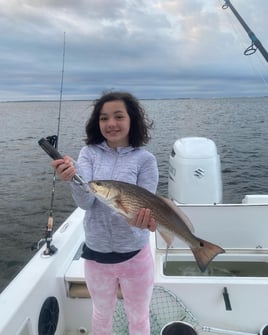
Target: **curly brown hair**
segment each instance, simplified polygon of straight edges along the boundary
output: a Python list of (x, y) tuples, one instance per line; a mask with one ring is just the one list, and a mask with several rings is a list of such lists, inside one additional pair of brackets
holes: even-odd
[(110, 92), (104, 94), (98, 99), (94, 101), (93, 106), (93, 111), (91, 115), (86, 124), (86, 128), (85, 128), (87, 137), (86, 137), (85, 141), (87, 145), (92, 144), (98, 144), (104, 141), (105, 139), (101, 133), (99, 125), (99, 119), (101, 110), (104, 104), (107, 102), (119, 100), (124, 102), (130, 119), (129, 144), (134, 147), (138, 147), (143, 145), (149, 142), (150, 138), (149, 131), (153, 126), (153, 122), (148, 119), (143, 108), (140, 104), (137, 98), (135, 98), (132, 94), (125, 92)]

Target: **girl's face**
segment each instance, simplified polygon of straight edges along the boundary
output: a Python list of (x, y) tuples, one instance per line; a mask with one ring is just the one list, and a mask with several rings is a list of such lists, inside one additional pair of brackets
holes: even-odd
[(108, 145), (113, 148), (120, 147), (124, 147), (129, 145), (130, 118), (127, 112), (127, 110), (124, 102), (120, 100), (113, 101), (105, 102), (100, 112), (99, 121), (99, 125), (101, 133), (106, 140)]

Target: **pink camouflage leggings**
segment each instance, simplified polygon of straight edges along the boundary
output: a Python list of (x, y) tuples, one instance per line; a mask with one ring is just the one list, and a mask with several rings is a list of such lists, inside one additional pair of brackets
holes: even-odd
[(87, 286), (91, 296), (93, 303), (92, 335), (112, 335), (112, 330), (113, 312), (116, 305), (118, 285), (120, 285), (124, 300), (124, 304), (129, 324), (129, 335), (150, 335), (149, 306), (153, 288), (154, 276), (154, 266), (149, 243), (136, 255), (129, 260), (121, 263), (113, 264), (103, 264), (89, 260), (85, 260), (85, 275)]

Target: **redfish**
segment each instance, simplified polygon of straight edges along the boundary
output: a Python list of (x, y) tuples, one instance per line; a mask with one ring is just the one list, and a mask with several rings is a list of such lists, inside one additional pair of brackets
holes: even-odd
[(151, 211), (151, 215), (156, 221), (157, 225), (157, 229), (166, 242), (168, 247), (170, 247), (175, 236), (176, 236), (183, 240), (190, 248), (196, 260), (198, 266), (203, 273), (212, 259), (219, 254), (226, 252), (219, 246), (199, 238), (194, 235), (191, 230), (192, 225), (188, 217), (184, 214), (180, 208), (176, 206), (168, 199), (158, 196), (139, 186), (124, 182), (108, 180), (100, 180), (97, 181), (88, 182), (90, 190), (98, 199), (106, 204), (122, 215), (127, 218), (133, 218), (136, 213), (142, 208), (149, 208)]

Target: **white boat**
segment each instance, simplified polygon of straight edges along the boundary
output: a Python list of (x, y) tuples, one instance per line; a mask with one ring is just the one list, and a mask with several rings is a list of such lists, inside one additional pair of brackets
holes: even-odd
[[(268, 195), (254, 195), (246, 196), (241, 204), (221, 204), (222, 189), (221, 184), (220, 161), (215, 144), (208, 138), (182, 138), (174, 143), (169, 162), (169, 196), (183, 210), (193, 223), (196, 235), (219, 245), (225, 249), (225, 253), (217, 256), (210, 264), (207, 270), (203, 273), (198, 269), (189, 248), (177, 238), (166, 259), (166, 245), (158, 233), (151, 233), (150, 241), (155, 265), (155, 286), (152, 297), (150, 314), (152, 335), (160, 334), (162, 328), (167, 329), (166, 325), (177, 321), (200, 334), (204, 334), (208, 332), (234, 335), (268, 333), (268, 315), (267, 308), (268, 286)], [(66, 220), (53, 235), (53, 245), (58, 251), (49, 255), (45, 254), (46, 244), (41, 248), (32, 259), (0, 295), (0, 335), (66, 335), (91, 334), (91, 322), (92, 302), (85, 284), (83, 269), (83, 260), (80, 256), (84, 237), (82, 222), (84, 211), (78, 208)], [(118, 290), (118, 301), (114, 315), (113, 334), (120, 335), (128, 334), (126, 318), (123, 307), (123, 298)], [(171, 334), (164, 330), (162, 334)]]

